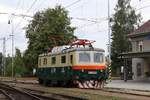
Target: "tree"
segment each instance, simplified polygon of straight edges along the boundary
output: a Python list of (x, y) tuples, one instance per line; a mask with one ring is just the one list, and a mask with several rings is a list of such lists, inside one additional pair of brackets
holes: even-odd
[(12, 57), (10, 57), (9, 53), (6, 58), (6, 70), (5, 68), (6, 72), (6, 76), (11, 76), (12, 72)]
[(16, 50), (14, 61), (14, 71), (15, 75), (19, 75), (20, 76), (24, 74), (27, 70), (27, 69), (24, 64), (23, 59), (23, 57), (19, 49), (17, 47)]
[[(19, 75), (20, 76), (27, 72), (27, 68), (25, 66), (23, 61), (23, 57), (19, 49), (17, 48), (16, 47), (16, 51), (14, 59), (14, 75), (17, 76)], [(7, 76), (11, 76), (12, 74), (12, 57), (10, 57), (9, 54), (7, 58), (6, 56), (6, 74)]]
[(1, 52), (0, 53), (0, 67), (1, 71), (0, 69), (0, 74), (2, 74), (2, 62), (3, 56)]
[(68, 13), (65, 9), (60, 6), (56, 6), (55, 8), (49, 8), (43, 11), (38, 12), (34, 15), (33, 19), (27, 27), (26, 30), (26, 36), (28, 39), (28, 48), (25, 53), (24, 59), (26, 66), (27, 66), (32, 69), (33, 67), (37, 67), (37, 61), (38, 55), (42, 53), (47, 52), (48, 48), (51, 48), (57, 45), (58, 46), (66, 44), (68, 44), (68, 41), (74, 39), (75, 37), (73, 34), (75, 28), (70, 26), (70, 18), (68, 17)]
[(140, 14), (136, 14), (135, 9), (131, 7), (130, 2), (132, 0), (118, 0), (115, 10), (115, 14), (113, 15), (112, 22), (112, 52), (111, 58), (112, 60), (112, 69), (113, 73), (116, 73), (116, 70), (121, 67), (122, 64), (121, 59), (118, 58), (120, 53), (127, 52), (131, 50), (131, 44), (129, 40), (127, 38), (127, 34), (129, 34), (134, 31), (135, 28), (138, 27), (140, 20), (141, 22), (141, 18)]

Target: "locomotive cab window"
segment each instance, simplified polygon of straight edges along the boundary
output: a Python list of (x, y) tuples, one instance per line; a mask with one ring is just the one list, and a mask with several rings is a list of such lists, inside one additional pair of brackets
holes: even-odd
[(39, 66), (41, 66), (41, 59), (39, 59)]
[(79, 53), (79, 62), (90, 62), (91, 60), (90, 53)]
[(56, 57), (52, 57), (51, 60), (51, 64), (56, 64)]
[(103, 54), (101, 53), (94, 53), (94, 62), (97, 63), (102, 63), (103, 61)]
[(47, 58), (44, 58), (43, 63), (43, 65), (46, 65), (47, 63)]
[(61, 56), (61, 63), (66, 63), (66, 56)]

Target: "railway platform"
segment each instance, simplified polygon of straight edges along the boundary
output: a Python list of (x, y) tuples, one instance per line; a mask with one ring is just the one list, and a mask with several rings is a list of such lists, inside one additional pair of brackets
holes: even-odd
[(105, 89), (109, 89), (111, 91), (116, 91), (116, 90), (123, 93), (127, 93), (141, 95), (150, 96), (150, 81), (148, 80), (140, 80), (136, 81), (132, 80), (127, 80), (129, 81), (125, 82), (122, 80), (113, 80), (110, 82), (106, 85), (105, 84)]

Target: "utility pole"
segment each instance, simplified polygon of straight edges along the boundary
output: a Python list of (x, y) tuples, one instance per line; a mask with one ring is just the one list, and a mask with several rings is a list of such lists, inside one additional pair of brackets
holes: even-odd
[(109, 57), (109, 61), (111, 64), (111, 37), (110, 26), (111, 28), (110, 21), (110, 0), (108, 0), (108, 47)]
[(108, 56), (109, 62), (108, 68), (109, 72), (108, 71), (109, 74), (109, 81), (111, 82), (112, 73), (111, 62), (111, 34), (110, 27), (111, 29), (110, 18), (110, 0), (108, 0), (108, 50), (109, 56), (108, 54), (109, 58)]
[(11, 20), (12, 28), (12, 77), (14, 77), (14, 32), (13, 23), (13, 19)]
[(12, 20), (8, 20), (10, 21), (7, 23), (12, 25), (11, 35), (10, 35), (12, 38), (12, 79), (14, 76), (14, 30), (13, 23), (13, 19), (10, 19)]

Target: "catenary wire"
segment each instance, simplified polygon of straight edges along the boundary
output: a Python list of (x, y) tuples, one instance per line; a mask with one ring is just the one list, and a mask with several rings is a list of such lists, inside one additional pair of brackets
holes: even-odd
[[(30, 7), (29, 6), (29, 10), (28, 8), (26, 12), (27, 13), (30, 11), (37, 1), (38, 0), (34, 0)], [(22, 21), (25, 17), (24, 15), (22, 20), (21, 18), (21, 20), (16, 26), (14, 30), (14, 32), (17, 28), (22, 22)]]
[(76, 4), (82, 0), (78, 0), (66, 6), (65, 8), (68, 8)]

